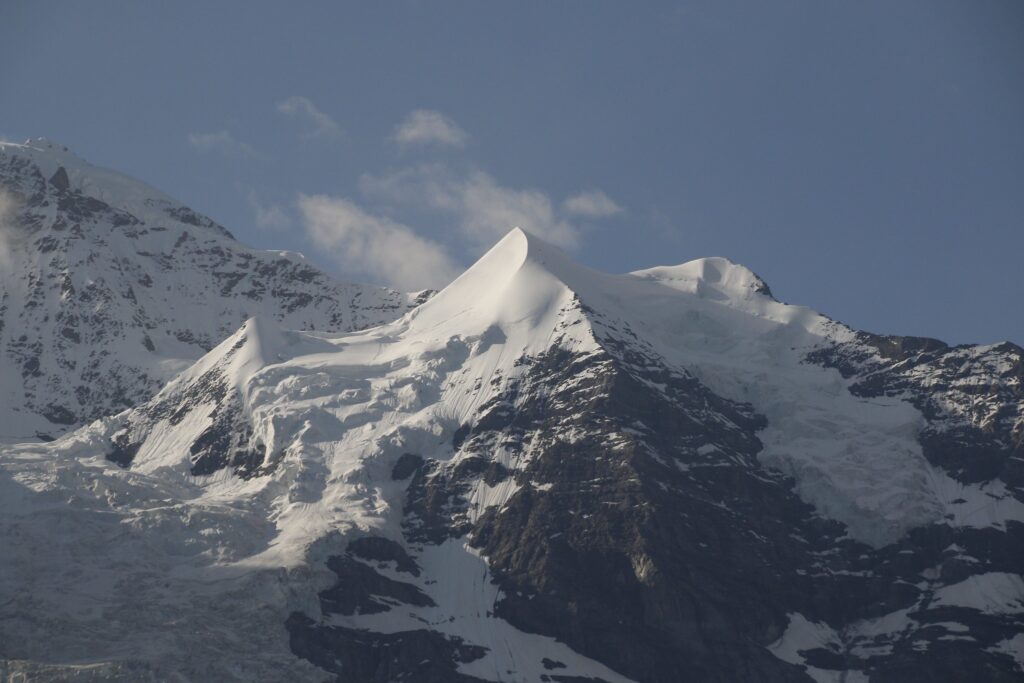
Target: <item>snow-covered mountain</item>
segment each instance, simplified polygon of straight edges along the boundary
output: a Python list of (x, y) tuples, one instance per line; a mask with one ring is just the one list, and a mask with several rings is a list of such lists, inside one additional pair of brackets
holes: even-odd
[(394, 319), (410, 307), (409, 296), (389, 290), (334, 281), (295, 253), (257, 251), (239, 244), (225, 229), (140, 181), (86, 163), (64, 147), (42, 138), (22, 144), (0, 143), (0, 373), (5, 388), (0, 398), (0, 441), (47, 438), (142, 402), (254, 315), (262, 315), (295, 329), (349, 331)]
[(590, 271), (538, 239), (515, 229), (450, 286), (393, 322), (345, 334), (291, 331), (268, 317), (254, 317), (144, 403), (49, 443), (7, 447), (0, 461), (0, 581), (0, 671), (26, 673), (31, 680), (388, 681), (457, 682), (480, 681), (1020, 681), (1024, 662), (1024, 350), (1012, 344), (949, 347), (935, 340), (868, 335), (773, 297), (767, 285), (747, 269), (719, 257), (619, 276)]

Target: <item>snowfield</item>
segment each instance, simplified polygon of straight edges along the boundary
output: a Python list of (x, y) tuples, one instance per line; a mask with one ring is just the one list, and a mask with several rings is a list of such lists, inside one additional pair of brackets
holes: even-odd
[(312, 266), (298, 253), (253, 250), (240, 244), (222, 227), (144, 183), (92, 165), (53, 141), (38, 139), (22, 144), (0, 142), (0, 237), (5, 258), (0, 263), (0, 373), (7, 389), (0, 396), (0, 442), (44, 440), (144, 401), (253, 316), (267, 317), (289, 328), (344, 332), (395, 319), (411, 307), (413, 296), (382, 288), (339, 282)]
[[(325, 672), (290, 649), (286, 622), (294, 612), (322, 619), (324, 628), (359, 629), (387, 636), (425, 627), (477, 652), (455, 666), (465, 680), (539, 681), (556, 674), (616, 682), (634, 680), (553, 638), (519, 629), (497, 614), (501, 593), (486, 557), (464, 537), (433, 543), (409, 540), (410, 517), (403, 507), (409, 480), (395, 475), (408, 453), (452, 471), (471, 462), (460, 432), (528, 376), (531, 359), (559, 348), (577, 359), (599, 358), (610, 342), (621, 343), (637, 366), (664, 367), (763, 417), (758, 457), (766, 482), (786, 481), (820, 517), (841, 523), (851, 541), (881, 551), (923, 527), (1001, 530), (1024, 522), (1024, 503), (999, 479), (963, 482), (926, 459), (919, 439), (929, 420), (905, 395), (857, 396), (854, 377), (806, 360), (816, 350), (858, 343), (856, 332), (806, 308), (780, 303), (752, 271), (718, 257), (620, 275), (601, 274), (574, 262), (557, 249), (516, 228), (447, 288), (395, 320), (357, 331), (294, 331), (304, 312), (282, 319), (265, 298), (247, 322), (187, 368), (179, 347), (161, 362), (170, 381), (130, 409), (101, 418), (48, 444), (28, 443), (0, 447), (0, 656), (0, 673), (38, 680), (324, 680)], [(838, 629), (791, 612), (788, 627), (763, 643), (775, 657), (817, 681), (870, 680), (864, 671), (837, 672), (808, 661), (801, 651), (857, 647), (862, 658), (914, 622), (907, 610)], [(419, 564), (415, 577), (395, 563), (355, 560), (354, 571), (372, 568), (384, 586), (404, 585), (410, 601), (370, 596), (382, 610), (327, 614), (318, 596), (336, 581), (327, 564), (353, 539), (367, 536), (393, 539)], [(139, 194), (133, 182), (81, 166), (60, 152), (34, 161), (46, 176), (64, 167), (71, 184), (111, 205), (123, 206), (147, 225), (166, 224), (167, 198)], [(1005, 616), (1024, 611), (1020, 576), (991, 571), (929, 588), (930, 604)], [(552, 484), (512, 478), (472, 481), (466, 520), (471, 524), (504, 507), (526, 487), (547, 492)], [(515, 474), (541, 456), (530, 440), (521, 444), (496, 442), (488, 453), (490, 461)], [(173, 305), (180, 320), (216, 321), (216, 310), (157, 292), (139, 306), (157, 311)], [(695, 451), (704, 460), (677, 469), (732, 466), (731, 455), (708, 442)], [(175, 223), (149, 249), (168, 251), (182, 232)], [(4, 425), (11, 431), (22, 421), (8, 391)], [(1021, 659), (1019, 639), (1009, 638), (994, 650)], [(651, 430), (639, 422), (608, 453)], [(671, 400), (667, 385), (646, 379), (646, 388)], [(599, 376), (600, 365), (574, 378), (581, 385)], [(571, 445), (582, 435), (566, 432), (556, 439)], [(99, 278), (68, 265), (72, 278)], [(376, 293), (380, 300), (399, 307), (393, 294)], [(188, 272), (170, 279), (184, 287)], [(872, 351), (861, 362), (882, 362)], [(115, 360), (131, 355), (114, 346)], [(651, 568), (633, 567), (642, 580)]]

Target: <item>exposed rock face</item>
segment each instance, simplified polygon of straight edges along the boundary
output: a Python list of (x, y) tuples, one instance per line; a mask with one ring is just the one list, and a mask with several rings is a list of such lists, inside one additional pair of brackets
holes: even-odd
[(398, 317), (413, 305), (407, 296), (390, 290), (337, 282), (295, 254), (255, 251), (237, 243), (224, 228), (140, 182), (92, 166), (50, 142), (39, 140), (20, 145), (0, 144), (0, 218), (6, 246), (12, 251), (0, 266), (0, 369), (6, 388), (0, 403), (0, 439), (7, 441), (54, 437), (69, 429), (140, 403), (155, 394), (166, 382), (236, 330), (249, 317), (260, 314), (292, 328), (341, 332), (373, 325)]
[(470, 662), (483, 656), (481, 647), (463, 645), (457, 638), (446, 637), (428, 629), (382, 634), (341, 627), (316, 627), (313, 621), (297, 613), (290, 616), (287, 623), (293, 650), (299, 656), (336, 675), (339, 683), (374, 683), (407, 679), (429, 683), (476, 683), (488, 680), (460, 673), (456, 669), (460, 663)]
[(70, 191), (70, 182), (65, 168), (61, 165), (57, 170), (49, 179), (49, 183), (55, 187), (59, 191)]
[[(854, 397), (896, 397), (917, 406), (928, 422), (917, 436), (924, 455), (960, 493), (950, 495), (948, 515), (881, 546), (852, 539), (843, 524), (825, 518), (800, 497), (792, 480), (758, 460), (767, 419), (751, 405), (723, 398), (682, 368), (672, 367), (630, 327), (576, 298), (556, 327), (562, 334), (545, 353), (518, 357), (516, 377), (492, 377), (493, 394), (452, 436), (456, 456), (434, 459), (406, 453), (398, 461), (392, 478), (407, 481), (402, 542), (413, 559), (461, 540), (478, 550), (500, 590), (492, 613), (522, 631), (550, 636), (635, 681), (974, 680), (1012, 681), (1022, 675), (1013, 644), (1024, 623), (1022, 491), (1014, 478), (1022, 426), (1021, 353), (1013, 344), (951, 349), (936, 341), (835, 333), (806, 355), (804, 362), (840, 368)], [(572, 352), (564, 341), (582, 319), (592, 327), (599, 347), (585, 353)], [(333, 629), (304, 619), (301, 632), (290, 625), (295, 652)], [(352, 609), (345, 623), (367, 627), (366, 637), (385, 637)], [(392, 596), (396, 613), (419, 605), (390, 591), (369, 591)], [(513, 490), (489, 506), (481, 503), (481, 491)], [(560, 677), (555, 666), (541, 680), (607, 680), (599, 677)], [(323, 602), (320, 611), (329, 624), (341, 611)], [(411, 664), (390, 673), (416, 677)], [(963, 518), (977, 513), (993, 517), (987, 523)]]
[[(772, 298), (766, 284), (745, 268), (714, 258), (617, 277), (586, 270), (549, 246), (516, 230), (447, 288), (391, 324), (335, 337), (285, 331), (268, 318), (254, 318), (146, 402), (51, 445), (20, 446), (0, 461), (0, 544), (18, 550), (0, 561), (0, 589), (13, 595), (0, 623), (0, 660), (38, 660), (40, 649), (90, 653), (91, 661), (201, 680), (246, 680), (266, 671), (311, 681), (543, 681), (549, 683), (1020, 680), (1024, 667), (1024, 493), (1018, 477), (1021, 452), (1021, 350), (1012, 344), (951, 348), (932, 340), (870, 336)], [(58, 515), (58, 549), (81, 572), (70, 582), (38, 542), (46, 515)], [(11, 575), (31, 576), (35, 591), (18, 593), (2, 583)], [(93, 593), (99, 590), (117, 620), (94, 618)], [(143, 650), (156, 633), (176, 636), (167, 649)], [(62, 624), (56, 631), (40, 625), (39, 613)], [(111, 588), (101, 577), (125, 577)]]
[[(1019, 573), (1024, 564), (1024, 525), (1018, 522), (991, 529), (955, 528), (942, 524), (916, 530), (897, 544), (878, 549), (848, 539), (842, 526), (821, 518), (793, 492), (792, 483), (757, 463), (759, 418), (748, 407), (725, 402), (691, 379), (649, 366), (643, 374), (610, 353), (574, 356), (554, 348), (550, 354), (522, 361), (532, 368), (525, 378), (484, 406), (460, 450), (467, 456), (454, 468), (429, 460), (416, 471), (408, 488), (404, 542), (414, 547), (466, 536), (485, 558), (503, 593), (494, 613), (523, 631), (551, 636), (637, 681), (808, 681), (799, 664), (813, 667), (819, 672), (860, 672), (872, 681), (1017, 680), (1019, 665), (998, 646), (1016, 635), (1022, 624), (1019, 614), (943, 602), (943, 596), (972, 581)], [(473, 522), (469, 495), (485, 478), (492, 488), (497, 482), (488, 456), (498, 442), (514, 451), (530, 447), (529, 463), (513, 475), (519, 488), (501, 507), (490, 507)], [(322, 632), (304, 620), (301, 632), (290, 626), (295, 647)], [(786, 636), (801, 643), (786, 662), (771, 652), (785, 649)], [(368, 594), (387, 595), (406, 605), (418, 603), (378, 589)], [(320, 594), (322, 614), (339, 613)], [(649, 387), (655, 383), (668, 387), (672, 398)], [(558, 437), (568, 432), (577, 436), (569, 443)]]
[(886, 337), (859, 332), (856, 341), (822, 349), (809, 355), (809, 361), (835, 368), (852, 381), (850, 392), (868, 398), (883, 396), (900, 398), (915, 404), (929, 423), (919, 436), (928, 461), (954, 474), (958, 480), (968, 483), (979, 483), (998, 478), (1017, 487), (1024, 487), (1024, 349), (1009, 342), (994, 345), (950, 347), (936, 340), (911, 337)]

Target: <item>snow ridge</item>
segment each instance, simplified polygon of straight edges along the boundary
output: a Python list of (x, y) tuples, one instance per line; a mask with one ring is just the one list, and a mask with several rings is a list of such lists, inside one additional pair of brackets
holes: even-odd
[(143, 401), (255, 314), (293, 328), (343, 332), (396, 318), (413, 305), (412, 297), (389, 290), (335, 281), (294, 253), (254, 251), (236, 242), (224, 228), (139, 181), (90, 165), (58, 143), (35, 139), (23, 145), (0, 144), (0, 204), (8, 207), (0, 235), (6, 253), (0, 263), (0, 371), (9, 387), (0, 400), (0, 441), (53, 438), (77, 426)]
[[(1011, 465), (967, 472), (940, 462), (922, 437), (968, 421), (962, 384), (941, 388), (934, 381), (971, 375), (992, 399), (979, 420), (1001, 436), (991, 443), (1010, 450), (1020, 402), (1017, 351), (999, 348), (968, 353), (908, 342), (915, 354), (887, 366), (890, 348), (806, 308), (781, 303), (752, 271), (718, 257), (615, 276), (588, 269), (534, 236), (515, 228), (449, 286), (415, 309), (399, 294), (337, 283), (288, 257), (246, 250), (213, 226), (147, 195), (148, 220), (85, 193), (92, 173), (46, 142), (25, 151), (0, 149), (0, 179), (30, 207), (18, 220), (37, 253), (53, 254), (4, 275), (14, 294), (4, 302), (3, 362), (20, 372), (34, 405), (82, 406), (39, 377), (66, 378), (71, 361), (105, 373), (119, 363), (152, 373), (152, 381), (125, 394), (124, 407), (54, 442), (9, 446), (0, 451), (0, 543), (19, 550), (0, 560), (3, 657), (53, 665), (39, 679), (58, 678), (90, 658), (99, 678), (242, 680), (276, 675), (302, 681), (382, 666), (379, 652), (391, 653), (406, 676), (422, 665), (444, 680), (674, 680), (677, 669), (587, 650), (587, 640), (557, 640), (543, 629), (570, 620), (569, 634), (589, 626), (585, 606), (572, 616), (556, 610), (558, 596), (524, 592), (575, 570), (586, 585), (605, 560), (638, 595), (639, 622), (665, 620), (706, 658), (693, 666), (726, 666), (715, 648), (744, 653), (731, 671), (775, 672), (781, 680), (865, 680), (879, 658), (953, 642), (924, 636), (942, 622), (945, 636), (982, 638), (1012, 627), (1022, 606), (1011, 553), (979, 551), (1008, 546), (1024, 524), (1024, 503)], [(723, 645), (683, 617), (696, 611), (659, 592), (681, 556), (696, 573), (719, 561), (746, 562), (772, 585), (746, 620), (730, 622), (728, 581), (703, 629), (758, 621), (759, 630)], [(555, 539), (566, 529), (604, 540), (627, 521), (652, 534), (576, 558)], [(541, 510), (569, 518), (565, 527), (534, 529), (553, 550), (525, 562), (516, 535)], [(823, 616), (820, 586), (832, 586), (835, 598), (886, 595), (867, 617), (856, 604)], [(609, 497), (579, 511), (552, 503), (597, 488)], [(72, 322), (57, 300), (91, 304), (101, 315)], [(1017, 642), (1008, 636), (983, 650), (1008, 667)], [(175, 292), (167, 297), (140, 283), (153, 267)], [(940, 412), (913, 398), (922, 386), (951, 403)], [(787, 528), (779, 538), (760, 538), (753, 516)], [(25, 330), (48, 345), (36, 351), (13, 345)], [(82, 340), (44, 327), (45, 310)], [(118, 188), (103, 196), (126, 207), (137, 205)], [(628, 400), (652, 407), (642, 419), (630, 414)], [(941, 557), (939, 568), (913, 566), (918, 557)], [(446, 661), (417, 658), (425, 642)], [(55, 552), (42, 543), (59, 518)], [(101, 345), (112, 353), (93, 359), (80, 350)], [(681, 537), (686, 555), (672, 556), (669, 540)], [(49, 353), (59, 360), (52, 368), (30, 362)], [(685, 587), (698, 599), (717, 585)], [(729, 522), (703, 536), (702, 521)], [(199, 294), (216, 289), (221, 297), (211, 306)], [(25, 418), (12, 402), (7, 425)], [(509, 574), (518, 561), (536, 575)], [(900, 374), (913, 364), (925, 378)]]

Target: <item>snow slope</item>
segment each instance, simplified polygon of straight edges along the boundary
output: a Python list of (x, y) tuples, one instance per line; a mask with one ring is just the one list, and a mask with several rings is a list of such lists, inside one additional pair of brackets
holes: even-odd
[(121, 174), (92, 166), (55, 142), (37, 138), (24, 144), (0, 143), (0, 372), (6, 389), (0, 397), (0, 440), (11, 441), (51, 437), (146, 399), (253, 315), (264, 315), (291, 328), (345, 331), (394, 319), (410, 307), (409, 297), (390, 290), (334, 281), (295, 253), (255, 251), (236, 242), (226, 230), (151, 187)]
[[(553, 451), (593, 437), (605, 440), (596, 461), (646, 448), (653, 460), (666, 462), (646, 424), (586, 435), (586, 406), (553, 400), (576, 385), (601, 393), (624, 372), (665, 407), (691, 397), (712, 436), (686, 445), (694, 460), (671, 465), (678, 475), (739, 467), (740, 444), (760, 443), (759, 468), (743, 470), (761, 486), (796, 494), (822, 517), (842, 524), (835, 553), (888, 559), (918, 529), (1017, 529), (1024, 518), (1019, 497), (998, 479), (965, 483), (926, 459), (919, 438), (928, 420), (903, 396), (859, 396), (851, 389), (858, 379), (807, 360), (817, 350), (859, 343), (857, 333), (808, 309), (777, 302), (758, 276), (719, 257), (623, 275), (596, 273), (521, 230), (513, 230), (453, 284), (395, 321), (347, 334), (287, 331), (268, 316), (252, 318), (148, 401), (48, 444), (8, 447), (0, 459), (0, 532), (4, 546), (20, 549), (0, 559), (2, 635), (4, 657), (61, 672), (70, 667), (132, 667), (132, 677), (246, 680), (259, 670), (264, 680), (320, 680), (323, 667), (353, 667), (368, 657), (357, 640), (371, 638), (379, 650), (424, 629), (453, 652), (442, 680), (535, 681), (554, 675), (637, 681), (604, 662), (617, 661), (514, 625), (501, 605), (509, 596), (476, 534), (527, 496), (541, 496), (560, 485), (529, 474)], [(845, 615), (830, 626), (791, 608), (772, 617), (783, 624), (760, 635), (766, 656), (776, 655), (790, 679), (841, 680), (806, 662), (800, 651), (831, 645)], [(957, 584), (926, 586), (941, 603), (1015, 615), (1020, 588), (1001, 572), (991, 572), (1000, 582), (978, 603)], [(558, 352), (581, 370), (558, 385), (530, 385), (542, 358)], [(518, 432), (518, 418), (539, 407), (567, 416), (565, 433)], [(342, 555), (354, 540), (370, 536), (394, 544), (397, 562)], [(633, 556), (635, 580), (657, 587), (656, 548)], [(822, 566), (809, 564), (781, 569), (792, 583)], [(762, 416), (761, 428), (740, 438), (746, 413)], [(809, 516), (791, 535), (809, 534), (819, 523)], [(986, 508), (981, 516), (963, 514), (968, 499)], [(464, 488), (440, 488), (431, 503), (430, 488), (447, 479)], [(845, 680), (864, 680), (865, 658)], [(336, 657), (319, 654), (327, 642), (345, 651)], [(499, 476), (479, 474), (480, 454)], [(364, 595), (351, 595), (362, 582), (378, 586)], [(437, 508), (449, 515), (439, 528), (432, 514)], [(400, 476), (410, 457), (424, 464)], [(754, 539), (758, 543), (799, 544), (789, 539)], [(504, 426), (488, 431), (483, 425), (499, 416)], [(633, 486), (628, 471), (616, 485)], [(579, 518), (604, 515), (597, 507)]]

